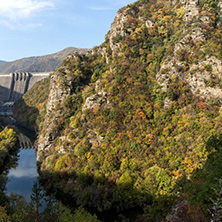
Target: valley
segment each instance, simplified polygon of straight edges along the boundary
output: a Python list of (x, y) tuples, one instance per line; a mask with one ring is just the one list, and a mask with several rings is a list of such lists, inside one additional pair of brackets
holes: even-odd
[[(188, 221), (193, 222), (218, 221), (222, 219), (221, 209), (222, 175), (221, 169), (222, 157), (222, 7), (221, 1), (199, 0), (177, 0), (173, 1), (139, 0), (122, 8), (118, 11), (104, 42), (85, 53), (74, 52), (66, 57), (62, 63), (47, 77), (35, 82), (31, 88), (21, 93), (11, 110), (17, 123), (37, 134), (35, 143), (39, 182), (33, 186), (34, 196), (42, 192), (50, 199), (45, 209), (55, 213), (55, 219), (46, 219), (46, 215), (52, 218), (51, 214), (41, 214), (37, 201), (34, 208), (38, 213), (33, 217), (40, 221), (59, 221), (150, 222), (173, 222)], [(10, 217), (10, 211), (5, 204), (5, 215)], [(11, 129), (9, 137), (17, 137)], [(25, 214), (28, 208), (23, 205)], [(3, 127), (2, 133), (8, 129)]]

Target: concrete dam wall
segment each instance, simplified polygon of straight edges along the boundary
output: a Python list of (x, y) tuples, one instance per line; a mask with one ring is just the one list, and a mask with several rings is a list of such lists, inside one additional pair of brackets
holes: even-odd
[(47, 77), (51, 73), (37, 73), (19, 72), (15, 72), (17, 73), (4, 74), (0, 74), (0, 105), (9, 102), (14, 102), (20, 99), (34, 84), (35, 83)]

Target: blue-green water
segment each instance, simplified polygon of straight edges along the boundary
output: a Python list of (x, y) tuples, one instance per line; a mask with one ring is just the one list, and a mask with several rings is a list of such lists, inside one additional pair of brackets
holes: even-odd
[(33, 149), (21, 149), (19, 153), (19, 158), (18, 163), (16, 169), (11, 169), (8, 175), (9, 181), (6, 186), (6, 193), (9, 194), (12, 192), (22, 195), (26, 198), (27, 201), (29, 201), (31, 192), (32, 192), (33, 182), (37, 181), (38, 176), (36, 162), (36, 151)]

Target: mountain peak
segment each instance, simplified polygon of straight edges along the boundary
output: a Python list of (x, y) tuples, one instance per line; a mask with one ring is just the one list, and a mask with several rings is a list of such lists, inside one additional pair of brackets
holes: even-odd
[(25, 58), (24, 58), (10, 62), (8, 62), (0, 63), (0, 73), (9, 73), (18, 71), (27, 72), (48, 72), (53, 71), (58, 67), (60, 66), (62, 62), (68, 55), (73, 53), (76, 52), (82, 53), (86, 53), (90, 49), (85, 49), (72, 47), (68, 47), (56, 53), (51, 54), (42, 56), (36, 56)]

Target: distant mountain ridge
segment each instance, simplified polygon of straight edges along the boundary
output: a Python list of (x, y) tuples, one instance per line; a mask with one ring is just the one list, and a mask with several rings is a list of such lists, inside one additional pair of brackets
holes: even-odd
[(0, 73), (8, 73), (21, 71), (24, 72), (47, 72), (55, 70), (56, 68), (60, 66), (62, 62), (68, 55), (73, 53), (76, 52), (81, 53), (85, 53), (90, 49), (86, 49), (71, 47), (70, 47), (56, 53), (51, 54), (43, 56), (36, 56), (32, 57), (24, 58), (10, 62), (0, 61)]

